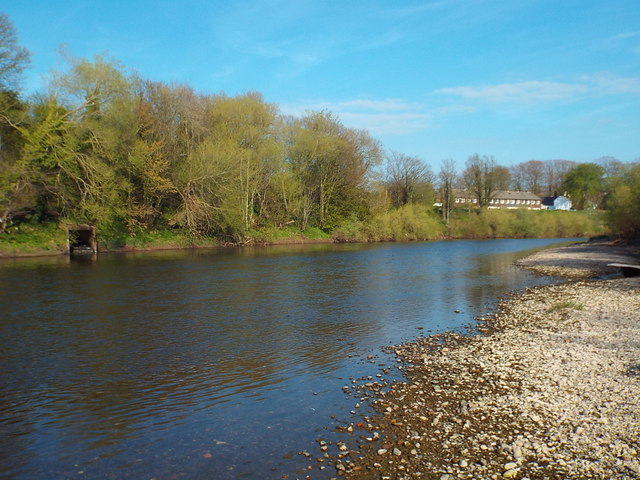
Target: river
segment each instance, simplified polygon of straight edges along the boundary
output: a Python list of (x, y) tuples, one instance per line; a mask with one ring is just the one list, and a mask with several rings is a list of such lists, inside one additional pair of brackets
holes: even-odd
[(316, 245), (115, 254), (77, 261), (61, 257), (0, 261), (0, 479), (272, 479), (307, 475), (322, 479), (335, 475), (335, 470), (315, 462), (312, 472), (301, 473), (310, 463), (299, 451), (318, 456), (316, 439), (336, 440), (335, 426), (352, 420), (368, 410), (365, 403), (353, 414), (355, 400), (341, 391), (350, 379), (377, 375), (383, 365), (394, 363), (380, 347), (445, 330), (464, 330), (473, 325), (474, 317), (491, 311), (502, 295), (548, 281), (511, 266), (527, 250), (547, 246), (560, 240), (496, 240), (358, 245)]

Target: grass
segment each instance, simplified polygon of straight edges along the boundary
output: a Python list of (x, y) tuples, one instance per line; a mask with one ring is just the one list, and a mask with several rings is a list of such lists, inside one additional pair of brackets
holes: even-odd
[(59, 228), (55, 222), (46, 222), (48, 223), (38, 224), (25, 223), (11, 226), (4, 233), (0, 234), (0, 254), (7, 256), (22, 254), (55, 253), (65, 251), (67, 241), (66, 234), (63, 229)]
[(141, 232), (126, 237), (125, 243), (125, 247), (144, 249), (145, 248), (186, 248), (196, 246), (213, 246), (217, 243), (215, 239), (203, 237), (195, 237), (187, 234), (179, 230), (174, 230), (162, 229), (160, 230), (154, 230), (147, 232)]
[(301, 243), (306, 241), (325, 240), (331, 237), (319, 228), (308, 228), (302, 231), (293, 225), (284, 227), (270, 226), (253, 229), (248, 232), (247, 237), (251, 239), (255, 244)]
[(566, 310), (570, 309), (575, 310), (584, 310), (584, 304), (571, 301), (560, 301), (562, 302), (557, 302), (550, 307), (546, 312), (551, 313), (558, 311)]

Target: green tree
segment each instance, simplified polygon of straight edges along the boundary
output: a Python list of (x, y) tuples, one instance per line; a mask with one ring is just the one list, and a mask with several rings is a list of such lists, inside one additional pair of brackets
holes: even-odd
[(7, 227), (11, 225), (14, 215), (19, 212), (33, 207), (33, 195), (31, 195), (30, 181), (26, 174), (20, 161), (20, 157), (24, 142), (20, 129), (25, 121), (28, 105), (20, 100), (16, 92), (10, 91), (0, 91), (0, 233), (4, 232)]
[(599, 165), (592, 163), (584, 163), (576, 166), (568, 172), (563, 182), (562, 187), (572, 201), (575, 209), (582, 210), (588, 208), (599, 208), (604, 196), (603, 183), (604, 169)]
[(290, 167), (302, 186), (302, 191), (300, 204), (303, 209), (310, 208), (310, 212), (302, 212), (303, 221), (300, 226), (306, 225), (306, 219), (311, 217), (315, 220), (314, 224), (324, 229), (331, 228), (343, 219), (353, 215), (360, 217), (366, 216), (368, 212), (368, 203), (366, 199), (366, 191), (370, 178), (371, 169), (381, 161), (380, 145), (365, 132), (346, 128), (332, 114), (325, 112), (310, 112), (292, 126), (293, 132), (287, 154)]
[(105, 236), (116, 235), (126, 224), (129, 214), (126, 203), (131, 187), (127, 174), (127, 161), (135, 136), (135, 125), (133, 121), (130, 85), (120, 66), (97, 56), (93, 62), (85, 60), (72, 60), (70, 71), (56, 74), (52, 87), (58, 93), (34, 105), (33, 121), (31, 126), (22, 130), (25, 140), (22, 160), (38, 186), (39, 196), (46, 203), (51, 214), (96, 224)]
[(640, 238), (640, 163), (637, 163), (619, 168), (619, 176), (611, 183), (612, 190), (607, 200), (608, 218), (608, 222), (611, 229), (614, 233), (618, 234), (627, 239)]

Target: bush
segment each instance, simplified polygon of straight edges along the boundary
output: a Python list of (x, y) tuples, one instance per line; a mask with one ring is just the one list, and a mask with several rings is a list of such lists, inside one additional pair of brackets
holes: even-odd
[(470, 213), (458, 211), (452, 217), (449, 227), (449, 237), (454, 238), (527, 238), (582, 237), (595, 235), (603, 233), (602, 213), (597, 211), (574, 212), (518, 209), (516, 210), (482, 209)]
[(438, 217), (427, 207), (423, 205), (408, 204), (401, 207), (375, 216), (363, 226), (365, 238), (369, 241), (398, 241), (429, 240), (444, 237), (444, 226)]
[(612, 231), (626, 239), (636, 239), (640, 238), (640, 164), (636, 164), (628, 168), (624, 175), (616, 181), (611, 194), (607, 201), (608, 210), (607, 222)]

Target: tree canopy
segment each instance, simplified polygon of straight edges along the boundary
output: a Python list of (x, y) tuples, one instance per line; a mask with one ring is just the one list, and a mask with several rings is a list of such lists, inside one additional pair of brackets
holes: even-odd
[[(618, 220), (635, 200), (634, 170), (607, 156), (594, 163), (578, 164), (565, 160), (529, 161), (504, 168), (491, 156), (472, 154), (459, 174), (453, 160), (442, 161), (437, 178), (423, 158), (398, 152), (385, 153), (380, 143), (366, 131), (347, 127), (329, 111), (309, 111), (299, 116), (286, 116), (255, 91), (237, 95), (197, 93), (187, 85), (169, 84), (146, 79), (127, 71), (118, 61), (102, 55), (89, 59), (66, 57), (68, 67), (52, 75), (46, 94), (39, 94), (26, 101), (21, 98), (17, 82), (30, 57), (27, 50), (18, 45), (16, 31), (6, 15), (0, 13), (0, 234), (16, 222), (78, 222), (95, 224), (103, 238), (121, 239), (157, 229), (179, 229), (193, 236), (211, 236), (239, 243), (257, 230), (284, 227), (330, 231), (348, 224), (360, 224), (394, 211), (403, 216), (434, 215), (438, 204), (444, 223), (449, 224), (454, 206), (453, 190), (464, 187), (476, 197), (481, 208), (489, 205), (497, 189), (528, 190), (540, 195), (567, 192), (577, 209), (610, 206)], [(619, 180), (621, 175), (628, 175), (628, 182)]]

